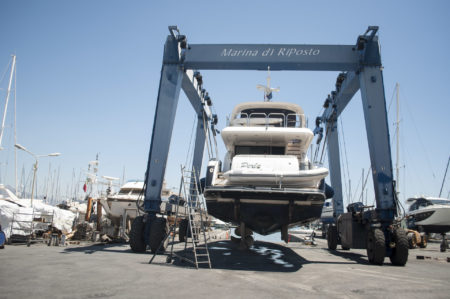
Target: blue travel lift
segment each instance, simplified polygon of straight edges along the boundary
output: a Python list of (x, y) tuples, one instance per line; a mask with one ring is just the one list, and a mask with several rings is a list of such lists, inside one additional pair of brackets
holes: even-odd
[[(130, 244), (133, 251), (144, 252), (148, 244), (152, 251), (156, 251), (168, 230), (168, 226), (161, 210), (161, 192), (180, 90), (183, 89), (199, 118), (197, 129), (192, 169), (201, 170), (204, 148), (209, 132), (214, 132), (218, 117), (210, 112), (211, 100), (203, 87), (203, 81), (199, 70), (260, 70), (265, 71), (269, 66), (271, 70), (318, 71), (339, 71), (335, 89), (324, 103), (325, 111), (316, 121), (318, 132), (323, 124), (326, 128), (328, 153), (331, 183), (334, 190), (333, 202), (335, 219), (328, 232), (328, 247), (334, 251), (339, 242), (344, 249), (354, 248), (367, 249), (368, 259), (372, 264), (382, 264), (386, 256), (390, 257), (392, 264), (403, 265), (407, 262), (408, 252), (408, 242), (403, 230), (392, 225), (397, 214), (397, 201), (393, 177), (391, 155), (380, 51), (377, 33), (378, 27), (370, 26), (364, 34), (358, 37), (356, 45), (311, 45), (265, 44), (188, 44), (186, 36), (180, 34), (176, 26), (169, 26), (170, 33), (165, 43), (162, 69), (145, 182), (144, 216), (137, 217), (133, 223), (130, 235)], [(376, 200), (376, 208), (369, 210), (358, 205), (348, 206), (349, 212), (343, 214), (343, 205), (337, 124), (338, 117), (358, 90), (360, 90), (363, 106)]]

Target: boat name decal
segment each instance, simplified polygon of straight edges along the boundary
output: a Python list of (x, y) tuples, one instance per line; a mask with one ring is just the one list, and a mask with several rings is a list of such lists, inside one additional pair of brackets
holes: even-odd
[(222, 50), (220, 56), (229, 57), (247, 57), (254, 56), (252, 57), (264, 56), (262, 57), (269, 56), (283, 56), (287, 57), (296, 56), (316, 56), (320, 54), (320, 49), (314, 48), (295, 48), (297, 47), (287, 48), (281, 47), (279, 48), (268, 48), (264, 50), (256, 49), (240, 49), (226, 48)]
[(247, 162), (242, 162), (241, 164), (241, 168), (248, 168), (259, 169), (261, 168), (261, 164), (257, 163), (252, 164)]

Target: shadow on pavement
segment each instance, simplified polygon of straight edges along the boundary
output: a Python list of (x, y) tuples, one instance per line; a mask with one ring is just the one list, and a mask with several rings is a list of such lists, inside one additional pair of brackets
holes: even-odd
[[(362, 264), (371, 265), (367, 259), (367, 257), (368, 256), (357, 253), (345, 250), (333, 250), (325, 249), (323, 250), (327, 250), (330, 254), (341, 257), (347, 260), (355, 262), (359, 264)], [(313, 262), (316, 263), (322, 263), (320, 262)]]
[[(294, 272), (300, 269), (306, 261), (298, 255), (291, 249), (277, 244), (259, 241), (256, 241), (250, 249), (244, 251), (237, 249), (237, 245), (230, 241), (216, 241), (208, 244), (209, 251), (212, 267), (214, 269), (238, 270), (257, 271), (280, 272)], [(175, 251), (176, 254), (180, 255), (192, 260), (193, 256), (192, 248), (187, 248), (186, 251)], [(192, 265), (175, 257), (173, 265), (178, 266), (190, 266)], [(202, 263), (201, 268), (206, 266)]]
[[(93, 244), (87, 244), (86, 246), (82, 246), (70, 247), (64, 249), (62, 253), (67, 254), (75, 252), (82, 252), (86, 254), (92, 254), (99, 251), (115, 253), (133, 253), (128, 244), (126, 243), (95, 243)], [(124, 246), (128, 246), (126, 250), (123, 249)], [(117, 249), (120, 247), (122, 249)]]
[[(292, 249), (288, 247), (275, 243), (260, 241), (255, 241), (254, 245), (248, 250), (239, 250), (237, 244), (227, 240), (212, 242), (208, 244), (211, 263), (213, 269), (236, 270), (278, 272), (295, 272), (302, 268), (303, 265), (310, 264), (354, 264), (354, 263), (371, 265), (368, 261), (366, 256), (361, 254), (348, 251), (334, 250), (334, 251), (322, 248), (317, 248), (317, 250), (326, 250), (331, 254), (345, 259), (347, 261), (333, 261), (307, 260)], [(132, 251), (127, 243), (93, 243), (89, 244), (66, 248), (60, 253), (64, 254), (77, 253), (93, 254), (97, 252), (139, 254)], [(175, 247), (173, 252), (192, 261), (194, 257), (191, 246), (184, 250), (179, 250)], [(179, 267), (194, 267), (191, 263), (182, 260), (174, 256), (172, 265)], [(207, 264), (200, 264), (199, 268), (206, 268)], [(170, 243), (166, 251), (165, 255), (168, 255), (170, 248)], [(146, 253), (150, 260), (152, 254), (148, 251)], [(154, 264), (162, 264), (159, 262), (154, 262)], [(160, 257), (164, 255), (157, 254)]]

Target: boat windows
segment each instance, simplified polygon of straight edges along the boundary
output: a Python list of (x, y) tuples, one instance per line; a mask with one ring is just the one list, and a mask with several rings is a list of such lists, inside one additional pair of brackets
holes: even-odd
[(129, 195), (131, 194), (138, 195), (140, 194), (142, 190), (140, 189), (129, 188), (128, 190), (128, 188), (126, 189), (122, 188), (122, 190), (121, 188), (118, 194), (121, 195)]
[(232, 120), (231, 125), (238, 126), (260, 126), (283, 127), (300, 127), (304, 126), (303, 119), (304, 121), (304, 115), (300, 115), (290, 110), (282, 109), (253, 108), (242, 110), (234, 120)]
[(421, 198), (417, 200), (410, 206), (409, 210), (412, 211), (432, 205), (434, 204), (429, 201), (425, 199)]
[(235, 146), (235, 154), (238, 155), (284, 155), (285, 151), (285, 147), (265, 146)]

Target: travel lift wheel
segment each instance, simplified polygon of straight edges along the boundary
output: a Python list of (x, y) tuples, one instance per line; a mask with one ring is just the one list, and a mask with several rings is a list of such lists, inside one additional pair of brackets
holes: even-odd
[(402, 228), (397, 228), (393, 231), (392, 240), (395, 244), (395, 248), (392, 248), (392, 252), (390, 258), (392, 264), (398, 266), (404, 266), (406, 263), (408, 259), (408, 248), (409, 250), (408, 238), (404, 229)]
[(384, 232), (380, 229), (376, 228), (368, 231), (367, 238), (367, 242), (366, 246), (368, 259), (370, 263), (378, 265), (382, 265), (384, 261), (386, 249)]
[(149, 244), (151, 251), (151, 253), (155, 253), (158, 249), (159, 247), (161, 252), (164, 252), (168, 244), (169, 238), (167, 238), (160, 248), (161, 243), (165, 238), (169, 231), (169, 227), (168, 223), (166, 219), (162, 217), (158, 217), (153, 220), (150, 230), (149, 243)]
[(426, 248), (427, 246), (427, 242), (428, 240), (427, 235), (423, 235), (422, 237), (421, 235), (421, 239), (420, 248)]
[(415, 249), (417, 246), (417, 242), (415, 233), (411, 233), (413, 232), (407, 234), (409, 248), (411, 249)]
[(131, 226), (131, 228), (129, 236), (129, 240), (130, 246), (133, 252), (145, 252), (146, 248), (145, 240), (144, 239), (144, 235), (145, 225), (143, 221), (143, 216), (137, 216), (134, 220)]
[(329, 225), (328, 228), (327, 235), (327, 239), (328, 249), (332, 250), (336, 250), (338, 242), (338, 236), (337, 227), (334, 225)]

